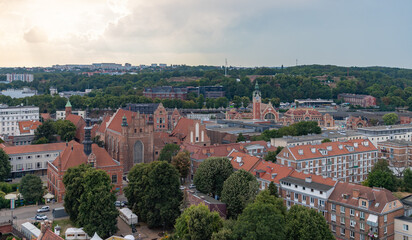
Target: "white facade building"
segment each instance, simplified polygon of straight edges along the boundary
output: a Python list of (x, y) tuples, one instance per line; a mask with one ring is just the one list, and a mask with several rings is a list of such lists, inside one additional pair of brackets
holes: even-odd
[(66, 147), (66, 143), (51, 143), (49, 144), (30, 145), (16, 146), (8, 146), (0, 145), (7, 154), (12, 168), (11, 169), (12, 178), (20, 177), (26, 174), (30, 173), (34, 174), (43, 175), (47, 174), (47, 170), (48, 162), (54, 161), (58, 156)]
[[(66, 117), (66, 111), (56, 111), (56, 120), (64, 120)], [(84, 120), (86, 117), (86, 111), (73, 111), (70, 113), (81, 116)]]
[(412, 141), (412, 124), (405, 124), (401, 125), (379, 126), (372, 127), (358, 128), (358, 132), (363, 135), (367, 138), (375, 145), (376, 147), (378, 142), (382, 142), (390, 140), (401, 140)]
[(14, 136), (19, 134), (19, 126), (17, 122), (30, 120), (39, 121), (39, 107), (29, 106), (23, 106), (9, 107), (6, 105), (0, 105), (0, 136), (5, 134), (9, 135)]
[(10, 74), (6, 74), (7, 78), (7, 81), (10, 82), (16, 81), (31, 82), (34, 80), (33, 74), (17, 74), (14, 73)]

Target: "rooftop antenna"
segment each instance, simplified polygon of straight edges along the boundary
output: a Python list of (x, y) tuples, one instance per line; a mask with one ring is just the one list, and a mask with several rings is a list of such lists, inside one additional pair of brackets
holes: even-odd
[(227, 58), (225, 58), (225, 76), (227, 76)]

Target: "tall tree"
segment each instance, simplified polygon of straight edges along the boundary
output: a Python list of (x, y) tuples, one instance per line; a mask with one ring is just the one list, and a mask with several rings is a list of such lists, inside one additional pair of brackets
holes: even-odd
[(58, 135), (60, 136), (63, 141), (70, 141), (74, 139), (76, 132), (76, 126), (71, 122), (67, 120), (59, 120), (54, 123), (54, 126)]
[(206, 159), (203, 163), (201, 163), (195, 174), (194, 179), (194, 183), (198, 190), (206, 194), (210, 194), (214, 196), (216, 195), (220, 196), (223, 188), (223, 185), (226, 180), (233, 172), (233, 167), (229, 160), (230, 159), (219, 157), (214, 157)]
[(411, 192), (412, 190), (412, 170), (411, 170), (408, 168), (404, 170), (403, 175), (403, 180), (404, 186), (406, 190), (406, 191)]
[(105, 238), (110, 236), (117, 232), (117, 218), (119, 213), (115, 206), (116, 197), (112, 189), (111, 179), (107, 173), (102, 170), (96, 170), (94, 169), (87, 172), (84, 177), (84, 192), (81, 196), (80, 200), (79, 213), (77, 221), (78, 225), (82, 226), (86, 233), (90, 236), (96, 233)]
[(392, 125), (396, 124), (396, 123), (398, 120), (398, 115), (395, 113), (388, 113), (383, 116), (383, 120), (385, 125)]
[(237, 138), (236, 142), (242, 142), (246, 141), (246, 139), (241, 132), (240, 134), (239, 132), (239, 134)]
[(174, 156), (179, 152), (180, 148), (180, 146), (172, 143), (173, 144), (166, 144), (162, 149), (160, 152), (158, 161), (166, 161), (170, 163), (172, 160), (173, 156)]
[(56, 130), (54, 126), (54, 122), (51, 120), (46, 120), (42, 125), (38, 126), (36, 130), (35, 131), (35, 136), (34, 141), (38, 140), (42, 138), (45, 138), (49, 141), (47, 142), (52, 142), (56, 140), (54, 135), (56, 134)]
[(149, 227), (172, 226), (175, 222), (176, 218), (180, 215), (180, 211), (179, 207), (182, 199), (182, 193), (178, 186), (180, 186), (179, 173), (172, 165), (164, 161), (158, 161), (147, 164), (138, 164), (133, 167), (129, 173), (128, 177), (129, 181), (129, 185), (125, 189), (125, 194), (129, 202), (133, 209), (141, 219), (147, 223)]
[(87, 164), (82, 164), (76, 167), (69, 168), (63, 177), (63, 183), (65, 187), (66, 192), (64, 196), (64, 204), (65, 210), (68, 214), (70, 218), (73, 222), (76, 222), (79, 214), (79, 209), (81, 201), (80, 200), (85, 190), (84, 188), (85, 182), (85, 174), (91, 170), (91, 166)]
[(276, 185), (272, 182), (271, 181), (268, 187), (268, 188), (270, 195), (272, 195), (276, 197), (278, 197), (278, 190)]
[(227, 204), (228, 217), (236, 218), (241, 213), (248, 203), (253, 201), (258, 191), (258, 183), (255, 177), (250, 173), (242, 169), (241, 170), (234, 172), (224, 183), (221, 196), (221, 201)]
[(293, 240), (297, 239), (302, 240), (331, 240), (335, 239), (325, 219), (322, 214), (313, 209), (310, 209), (299, 205), (295, 205), (291, 207), (286, 216), (286, 227), (285, 225), (286, 239), (289, 240)]
[(203, 204), (201, 204), (196, 206), (194, 205), (186, 209), (180, 216), (176, 221), (175, 228), (175, 235), (177, 239), (186, 240), (209, 240), (214, 232), (218, 232), (223, 225), (223, 221), (217, 212), (212, 212)]
[(33, 202), (40, 202), (43, 196), (43, 187), (42, 182), (39, 176), (31, 174), (27, 174), (21, 179), (20, 186), (20, 191), (26, 201)]
[(387, 161), (382, 159), (378, 161), (372, 169), (368, 176), (367, 182), (369, 187), (382, 187), (391, 191), (395, 191), (397, 188), (397, 181), (395, 176), (391, 170), (389, 169), (389, 165)]
[(188, 175), (190, 168), (190, 153), (187, 151), (183, 151), (185, 152), (180, 152), (175, 156), (172, 159), (172, 160), (171, 164), (179, 171), (180, 175), (180, 177), (184, 180)]
[(0, 182), (4, 181), (5, 179), (9, 177), (11, 170), (11, 165), (9, 160), (9, 156), (6, 154), (4, 150), (0, 148)]

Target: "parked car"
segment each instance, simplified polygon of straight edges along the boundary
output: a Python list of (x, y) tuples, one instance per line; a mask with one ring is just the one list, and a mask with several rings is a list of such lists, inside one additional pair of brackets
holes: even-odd
[(46, 212), (50, 211), (50, 207), (48, 206), (44, 206), (37, 210), (38, 213), (42, 212)]
[(128, 202), (126, 201), (122, 201), (120, 202), (124, 205), (122, 206), (127, 206), (128, 204)]
[(124, 203), (120, 201), (115, 201), (115, 206), (118, 207), (124, 207)]
[(42, 214), (37, 214), (35, 217), (36, 220), (47, 220), (48, 219), (46, 215)]
[(197, 187), (193, 184), (190, 184), (189, 187), (190, 189), (195, 188)]
[(7, 182), (12, 182), (12, 179), (10, 178), (8, 178), (3, 181)]

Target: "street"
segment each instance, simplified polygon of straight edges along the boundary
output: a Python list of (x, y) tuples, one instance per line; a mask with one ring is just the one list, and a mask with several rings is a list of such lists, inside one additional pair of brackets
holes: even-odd
[[(32, 205), (28, 206), (25, 206), (17, 208), (13, 210), (7, 209), (1, 209), (0, 212), (0, 222), (6, 222), (12, 219), (12, 215), (14, 218), (13, 222), (17, 225), (20, 226), (22, 223), (27, 222), (32, 222), (36, 220), (34, 218), (37, 213), (37, 209), (38, 209), (45, 205)], [(46, 215), (48, 218), (52, 220), (53, 218), (52, 214), (52, 210), (55, 208), (63, 207), (63, 203), (50, 203), (46, 205), (48, 206), (50, 207), (50, 211), (41, 213), (42, 214)]]

